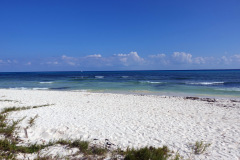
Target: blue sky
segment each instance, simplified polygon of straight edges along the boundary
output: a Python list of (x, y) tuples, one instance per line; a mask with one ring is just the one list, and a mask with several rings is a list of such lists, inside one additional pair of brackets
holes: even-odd
[(167, 69), (240, 69), (240, 0), (234, 0), (143, 0), (62, 0), (0, 0), (0, 71), (67, 71), (90, 70), (135, 70), (152, 69), (156, 70)]

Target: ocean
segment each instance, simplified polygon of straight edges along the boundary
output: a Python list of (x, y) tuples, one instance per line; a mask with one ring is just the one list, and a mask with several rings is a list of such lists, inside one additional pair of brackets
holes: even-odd
[(148, 94), (184, 96), (216, 97), (227, 98), (240, 98), (240, 70), (162, 70), (160, 71), (94, 71), (72, 72), (0, 72), (0, 88), (5, 89), (15, 89), (48, 90), (58, 90), (67, 91), (65, 90), (80, 91), (105, 92), (114, 93), (125, 93)]

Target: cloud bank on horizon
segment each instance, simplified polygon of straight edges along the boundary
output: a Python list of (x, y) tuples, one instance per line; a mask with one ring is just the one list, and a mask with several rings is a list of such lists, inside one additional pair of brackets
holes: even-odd
[[(141, 57), (137, 52), (133, 51), (127, 54), (125, 53), (114, 54), (111, 56), (104, 56), (100, 54), (93, 54), (80, 57), (75, 57), (64, 54), (60, 56), (56, 57), (47, 57), (43, 59), (39, 59), (25, 60), (21, 61), (16, 59), (0, 59), (0, 71), (87, 71), (128, 70), (160, 70), (171, 69), (176, 70), (183, 69), (240, 69), (240, 54), (220, 56), (221, 57), (215, 57), (211, 56), (207, 57), (193, 56), (192, 54), (184, 52), (174, 52), (171, 54), (151, 54), (146, 57)], [(220, 67), (224, 65), (224, 68)]]

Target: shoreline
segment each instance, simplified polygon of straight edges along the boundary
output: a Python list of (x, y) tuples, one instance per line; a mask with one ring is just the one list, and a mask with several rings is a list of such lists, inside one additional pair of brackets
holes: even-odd
[(211, 144), (209, 151), (205, 154), (194, 157), (197, 159), (237, 159), (240, 155), (239, 150), (240, 132), (239, 134), (240, 126), (238, 123), (240, 120), (240, 102), (229, 99), (214, 99), (216, 100), (190, 97), (182, 97), (164, 96), (148, 95), (101, 93), (61, 91), (37, 90), (8, 90), (0, 89), (0, 99), (1, 109), (14, 106), (18, 107), (50, 104), (54, 104), (47, 107), (27, 110), (14, 112), (9, 115), (14, 120), (27, 116), (27, 118), (36, 116), (38, 114), (39, 118), (36, 119), (36, 124), (28, 130), (29, 138), (25, 138), (24, 129), (28, 120), (23, 120), (20, 124), (19, 135), (24, 144), (31, 143), (39, 143), (46, 141), (57, 139), (65, 139), (69, 138), (73, 139), (80, 138), (84, 140), (90, 140), (97, 139), (101, 142), (108, 139), (117, 146), (124, 149), (127, 147), (136, 147), (136, 148), (153, 145), (151, 146), (161, 147), (165, 145), (169, 146), (172, 150), (177, 151), (186, 158), (192, 152), (188, 145), (197, 141), (205, 141)]
[(77, 90), (64, 90), (58, 89), (60, 90), (55, 89), (43, 88), (44, 89), (37, 88), (29, 89), (31, 88), (26, 88), (22, 89), (18, 88), (10, 88), (6, 89), (4, 88), (0, 88), (0, 90), (20, 90), (39, 91), (47, 91), (72, 92), (77, 92), (96, 93), (102, 93), (111, 94), (136, 95), (143, 95), (158, 96), (177, 97), (183, 98), (187, 97), (191, 97), (208, 98), (216, 99), (233, 100), (240, 100), (240, 96), (228, 95), (201, 94), (194, 93), (176, 92), (167, 92), (161, 91), (163, 92), (158, 91), (140, 90), (131, 90), (127, 91), (117, 90), (93, 90), (89, 89)]

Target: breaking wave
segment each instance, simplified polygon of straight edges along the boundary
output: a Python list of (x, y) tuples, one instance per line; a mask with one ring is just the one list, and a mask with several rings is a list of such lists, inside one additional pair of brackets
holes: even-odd
[(144, 83), (155, 84), (160, 84), (164, 82), (151, 81), (140, 81), (140, 83)]
[(224, 82), (188, 82), (185, 84), (198, 85), (217, 85), (224, 84)]
[(34, 90), (48, 90), (50, 88), (31, 88)]
[(41, 84), (52, 84), (54, 82), (38, 82)]
[(103, 79), (105, 77), (103, 76), (95, 76), (96, 79)]

